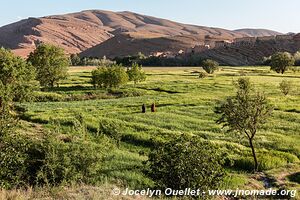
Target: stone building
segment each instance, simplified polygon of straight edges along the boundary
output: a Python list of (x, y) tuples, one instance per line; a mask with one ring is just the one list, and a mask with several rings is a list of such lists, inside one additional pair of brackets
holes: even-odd
[(215, 44), (215, 48), (219, 48), (231, 46), (233, 42), (233, 41), (228, 40), (224, 40), (222, 41), (216, 41)]
[(276, 38), (276, 40), (292, 40), (293, 39), (293, 35), (277, 35)]
[(242, 38), (238, 38), (234, 39), (234, 45), (237, 46), (243, 46), (241, 45), (246, 46), (254, 45), (256, 42), (257, 38), (255, 37), (244, 37)]
[(275, 40), (276, 38), (276, 36), (261, 36), (263, 37), (258, 37), (257, 40), (260, 41), (266, 41)]

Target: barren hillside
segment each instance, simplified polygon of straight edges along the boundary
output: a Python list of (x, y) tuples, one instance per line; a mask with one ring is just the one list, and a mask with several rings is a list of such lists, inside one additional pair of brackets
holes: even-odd
[(181, 50), (185, 50), (188, 48), (194, 47), (195, 45), (204, 40), (204, 38), (198, 35), (184, 35), (164, 37), (140, 37), (136, 34), (128, 33), (123, 33), (112, 38), (81, 53), (80, 55), (83, 57), (101, 57), (106, 56), (110, 58), (121, 57), (131, 55), (135, 55), (140, 52), (146, 55), (153, 54), (157, 52), (177, 52)]
[(198, 26), (182, 24), (167, 20), (138, 14), (129, 12), (115, 12), (96, 10), (90, 10), (71, 14), (51, 16), (38, 18), (28, 18), (15, 23), (4, 26), (0, 28), (0, 46), (13, 49), (18, 55), (26, 55), (35, 48), (34, 42), (43, 42), (55, 44), (62, 47), (69, 53), (78, 53), (103, 42), (115, 36), (125, 32), (135, 32), (140, 34), (144, 38), (163, 37), (167, 37), (179, 35), (197, 35), (203, 37), (214, 37), (232, 39), (230, 38), (241, 37), (245, 34), (243, 34), (223, 29)]
[(264, 29), (239, 29), (234, 31), (237, 33), (239, 33), (247, 35), (251, 37), (269, 36), (281, 35), (283, 34), (275, 31)]

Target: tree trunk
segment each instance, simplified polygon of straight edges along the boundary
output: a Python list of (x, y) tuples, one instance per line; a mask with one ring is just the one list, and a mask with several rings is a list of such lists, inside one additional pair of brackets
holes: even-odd
[(253, 143), (252, 139), (249, 139), (250, 146), (252, 151), (253, 156), (255, 165), (254, 166), (254, 172), (258, 171), (258, 163), (255, 151), (253, 144)]

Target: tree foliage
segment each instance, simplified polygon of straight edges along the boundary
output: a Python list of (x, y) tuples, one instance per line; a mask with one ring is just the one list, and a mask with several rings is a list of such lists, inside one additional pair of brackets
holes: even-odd
[(36, 88), (36, 82), (34, 81), (35, 77), (35, 71), (33, 67), (21, 58), (16, 56), (10, 51), (0, 47), (0, 89), (1, 91), (0, 96), (4, 99), (8, 100), (8, 99), (16, 101), (21, 101), (30, 99), (32, 91)]
[(81, 58), (77, 55), (79, 54), (71, 54), (70, 57), (70, 61), (72, 66), (77, 66), (81, 64)]
[(149, 154), (148, 164), (149, 170), (148, 174), (155, 182), (157, 187), (161, 189), (172, 188), (172, 189), (195, 188), (203, 190), (218, 188), (225, 174), (222, 165), (223, 159), (211, 143), (202, 141), (196, 137), (181, 136), (158, 147)]
[(298, 50), (294, 55), (295, 62), (295, 66), (300, 66), (300, 53)]
[(271, 70), (275, 71), (275, 72), (283, 74), (287, 71), (289, 67), (294, 65), (295, 64), (295, 60), (291, 54), (287, 52), (280, 52), (273, 55), (272, 55), (270, 64), (271, 66)]
[(255, 164), (254, 169), (256, 172), (258, 169), (258, 163), (253, 142), (255, 136), (258, 130), (262, 125), (266, 123), (271, 114), (272, 109), (268, 102), (267, 98), (263, 94), (255, 92), (251, 83), (248, 79), (244, 78), (240, 78), (235, 84), (237, 91), (236, 96), (227, 98), (227, 100), (216, 107), (216, 113), (220, 115), (220, 117), (217, 121), (217, 123), (223, 124), (224, 127), (228, 127), (230, 131), (235, 131), (241, 134), (246, 136), (249, 141), (249, 144), (251, 148)]
[(36, 69), (37, 73), (37, 80), (40, 82), (41, 86), (48, 87), (53, 87), (56, 85), (58, 86), (59, 81), (66, 78), (69, 64), (69, 60), (67, 56), (65, 54), (63, 49), (62, 48), (47, 44), (42, 44), (37, 47), (35, 51), (30, 54), (28, 60)]
[(133, 63), (131, 67), (132, 68), (128, 68), (127, 72), (129, 79), (129, 81), (133, 81), (135, 85), (136, 84), (138, 83), (146, 80), (146, 73), (143, 71), (142, 66), (137, 64), (138, 63)]
[(206, 59), (208, 60), (204, 60), (201, 65), (202, 67), (207, 73), (212, 74), (217, 70), (218, 70), (219, 66), (218, 62), (212, 60)]
[(126, 72), (125, 68), (120, 65), (112, 65), (114, 66), (106, 67), (98, 67), (96, 70), (92, 71), (92, 77), (91, 81), (94, 86), (94, 87), (107, 88), (116, 88), (121, 86), (122, 85), (127, 83), (129, 78)]

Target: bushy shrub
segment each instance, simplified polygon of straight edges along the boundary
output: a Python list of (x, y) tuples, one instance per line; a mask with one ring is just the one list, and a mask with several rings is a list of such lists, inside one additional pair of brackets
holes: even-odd
[(217, 70), (218, 70), (219, 67), (219, 63), (215, 61), (207, 59), (208, 60), (204, 60), (201, 65), (202, 67), (207, 73), (212, 74)]
[(37, 84), (34, 80), (36, 75), (33, 67), (21, 58), (16, 56), (10, 51), (0, 47), (0, 97), (7, 98), (10, 96), (11, 100), (20, 101), (31, 99), (31, 94), (34, 89), (36, 89)]
[(92, 72), (92, 77), (91, 81), (94, 86), (94, 87), (107, 88), (116, 88), (128, 82), (128, 76), (124, 68), (125, 67), (123, 67), (119, 65), (113, 65), (115, 66), (107, 67), (100, 67)]
[(292, 88), (292, 82), (287, 80), (283, 80), (279, 85), (279, 88), (283, 95), (284, 93), (285, 97), (287, 95), (291, 92)]
[[(0, 91), (3, 96), (1, 97), (0, 95), (0, 138), (10, 133), (15, 127), (17, 123), (16, 117), (14, 112), (13, 109), (13, 105), (11, 101), (10, 102), (11, 98), (9, 97), (10, 95), (10, 91), (8, 95), (5, 90), (1, 90), (1, 82), (0, 85)], [(1, 148), (1, 144), (0, 146)]]
[(0, 187), (7, 189), (18, 187), (27, 186), (46, 185), (51, 186), (72, 183), (94, 183), (98, 181), (97, 176), (100, 171), (105, 152), (107, 151), (106, 146), (101, 143), (95, 143), (87, 139), (74, 138), (71, 142), (65, 142), (58, 139), (51, 133), (43, 139), (37, 139), (29, 138), (16, 134), (10, 134), (0, 139), (0, 147), (1, 145), (0, 158), (1, 169), (0, 172)]
[(70, 57), (70, 63), (72, 66), (76, 66), (80, 65), (81, 61), (81, 59), (78, 54), (71, 54)]
[(206, 78), (208, 76), (206, 72), (199, 72), (199, 78), (202, 79)]
[(196, 137), (181, 136), (160, 146), (159, 146), (151, 152), (147, 163), (149, 168), (148, 174), (155, 182), (157, 187), (160, 189), (173, 188), (171, 189), (197, 188), (203, 190), (218, 188), (225, 174), (222, 166), (223, 158), (217, 151), (211, 143), (202, 141)]
[(275, 72), (283, 74), (287, 71), (289, 67), (294, 65), (295, 64), (295, 60), (291, 54), (287, 52), (280, 52), (271, 56), (271, 60), (270, 64), (271, 66), (271, 70), (275, 71)]
[(128, 68), (127, 72), (129, 79), (129, 81), (133, 81), (135, 85), (136, 84), (138, 83), (146, 80), (146, 75), (142, 68), (142, 66), (137, 64), (138, 63), (133, 63), (131, 67), (132, 68)]
[(80, 139), (72, 140), (72, 142), (67, 142), (59, 141), (51, 138), (44, 141), (44, 157), (43, 162), (37, 174), (36, 180), (37, 184), (58, 185), (64, 183), (87, 183), (85, 184), (94, 183), (97, 181), (97, 174), (99, 175), (101, 169), (104, 156), (105, 148), (103, 145), (100, 145), (85, 139), (86, 140)]

